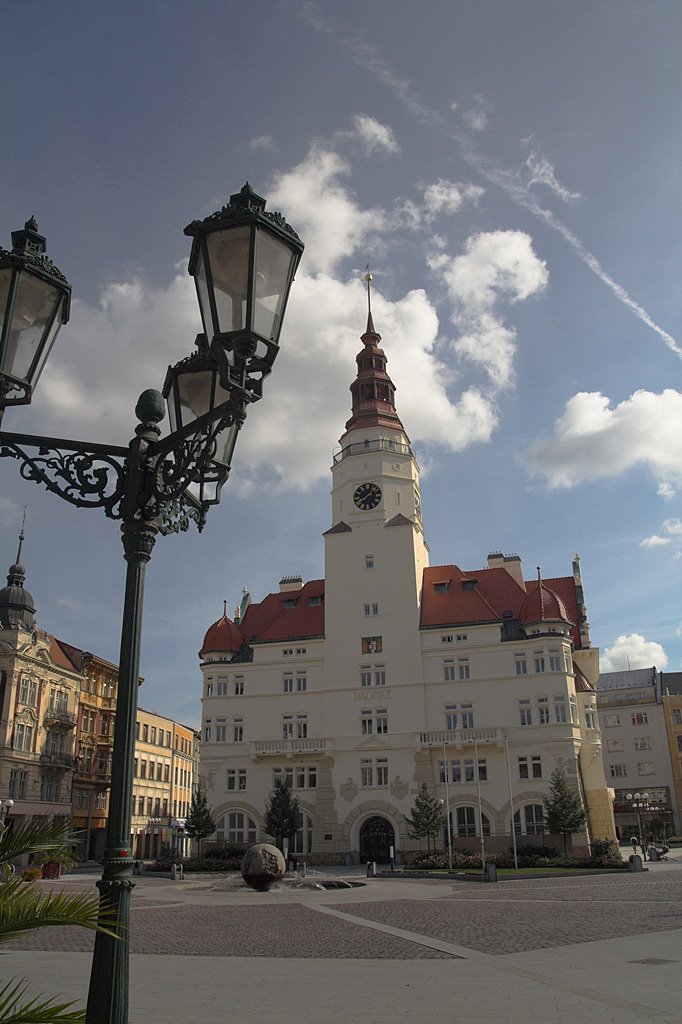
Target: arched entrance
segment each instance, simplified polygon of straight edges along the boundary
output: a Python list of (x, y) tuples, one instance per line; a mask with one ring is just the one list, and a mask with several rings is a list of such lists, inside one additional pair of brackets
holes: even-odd
[(374, 816), (367, 819), (361, 827), (359, 837), (360, 859), (364, 861), (375, 861), (379, 863), (388, 863), (390, 859), (390, 847), (395, 845), (395, 834), (392, 824), (386, 818), (379, 816)]

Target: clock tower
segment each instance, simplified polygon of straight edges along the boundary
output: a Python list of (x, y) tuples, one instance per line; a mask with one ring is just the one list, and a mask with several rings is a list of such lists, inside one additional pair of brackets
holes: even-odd
[(324, 673), (329, 685), (357, 687), (364, 672), (387, 681), (386, 693), (396, 694), (395, 687), (421, 677), (419, 617), (423, 571), (428, 565), (428, 549), (422, 531), (419, 468), (394, 403), (395, 387), (387, 372), (387, 360), (370, 311), (357, 362), (357, 375), (350, 388), (352, 396), (352, 413), (345, 426), (332, 468), (332, 525), (325, 535), (325, 658), (330, 670)]

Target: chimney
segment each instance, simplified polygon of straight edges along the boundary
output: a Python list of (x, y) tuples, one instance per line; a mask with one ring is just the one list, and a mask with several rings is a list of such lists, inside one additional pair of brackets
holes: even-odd
[(521, 558), (517, 554), (505, 555), (500, 552), (493, 552), (488, 555), (488, 568), (504, 568), (521, 587), (525, 592), (525, 584), (523, 578), (522, 565)]
[(303, 578), (299, 575), (295, 576), (287, 576), (282, 578), (279, 583), (279, 589), (280, 593), (300, 591), (303, 586)]

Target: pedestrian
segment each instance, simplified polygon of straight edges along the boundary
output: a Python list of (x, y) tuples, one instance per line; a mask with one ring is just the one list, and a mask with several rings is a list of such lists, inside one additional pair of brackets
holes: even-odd
[(647, 861), (647, 848), (648, 844), (646, 839), (639, 838), (641, 839), (639, 840), (643, 858), (644, 861)]
[(633, 850), (633, 854), (636, 854), (639, 842), (638, 837), (634, 835), (633, 834), (630, 841), (632, 845)]

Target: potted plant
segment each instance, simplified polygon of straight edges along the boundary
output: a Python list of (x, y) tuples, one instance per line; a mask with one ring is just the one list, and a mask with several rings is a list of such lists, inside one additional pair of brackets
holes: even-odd
[(77, 861), (74, 847), (70, 846), (60, 846), (46, 852), (42, 865), (42, 879), (57, 879), (60, 877), (62, 870), (69, 870)]

